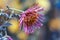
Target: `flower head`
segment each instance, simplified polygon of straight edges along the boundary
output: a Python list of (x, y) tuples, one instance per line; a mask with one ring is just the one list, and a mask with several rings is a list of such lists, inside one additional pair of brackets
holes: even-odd
[(43, 11), (43, 8), (38, 6), (39, 5), (36, 5), (28, 9), (24, 12), (22, 14), (20, 17), (20, 26), (22, 27), (23, 26), (24, 31), (27, 33), (33, 33), (36, 28), (39, 28), (44, 25), (42, 23), (44, 20), (45, 19), (43, 14), (39, 14), (38, 12)]

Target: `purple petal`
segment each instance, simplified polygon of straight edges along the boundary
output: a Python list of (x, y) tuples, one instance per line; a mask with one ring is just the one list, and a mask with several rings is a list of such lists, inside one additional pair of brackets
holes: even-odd
[(23, 27), (24, 32), (27, 33), (28, 32), (27, 27)]
[(24, 22), (23, 24), (23, 29), (25, 33), (29, 33), (27, 26)]
[(38, 20), (35, 24), (36, 27), (40, 27), (44, 25), (40, 22)]
[(8, 40), (14, 40), (10, 37), (8, 37)]
[(23, 30), (24, 28), (25, 33), (29, 33), (27, 34), (32, 33), (34, 32), (33, 26), (28, 26), (24, 24)]
[(20, 23), (21, 25), (24, 19), (25, 15), (25, 14), (22, 14), (20, 18)]
[(40, 7), (35, 10), (36, 12), (40, 12), (44, 10), (42, 7)]
[(38, 17), (38, 20), (42, 22), (44, 22), (45, 18), (43, 15), (42, 15)]
[(28, 28), (28, 33), (33, 33), (34, 31), (34, 30), (33, 26), (29, 27)]

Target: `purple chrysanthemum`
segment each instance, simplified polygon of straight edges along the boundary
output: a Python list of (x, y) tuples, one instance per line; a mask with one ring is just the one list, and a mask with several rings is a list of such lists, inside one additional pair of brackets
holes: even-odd
[[(44, 21), (45, 18), (44, 18), (44, 15), (43, 14), (39, 14), (39, 13), (44, 10), (43, 8), (38, 6), (38, 5), (36, 5), (26, 10), (25, 12), (22, 13), (22, 15), (20, 16), (20, 26), (23, 27), (24, 30), (26, 33), (33, 33), (35, 29), (40, 28), (41, 26), (43, 26), (43, 23), (42, 22)], [(40, 12), (38, 13), (38, 12)]]

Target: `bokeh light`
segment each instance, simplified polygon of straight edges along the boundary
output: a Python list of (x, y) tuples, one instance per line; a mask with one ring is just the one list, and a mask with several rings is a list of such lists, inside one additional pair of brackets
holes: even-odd
[(11, 23), (11, 26), (8, 27), (8, 31), (12, 33), (17, 33), (18, 32), (20, 28), (19, 25), (19, 21), (16, 19), (14, 18), (10, 20), (9, 23)]

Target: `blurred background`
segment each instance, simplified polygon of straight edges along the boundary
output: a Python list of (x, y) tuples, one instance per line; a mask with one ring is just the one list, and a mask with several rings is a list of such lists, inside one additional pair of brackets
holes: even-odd
[[(41, 29), (34, 30), (36, 31), (32, 34), (27, 35), (29, 34), (27, 34), (23, 31), (19, 30), (19, 22), (18, 18), (13, 18), (8, 21), (12, 24), (12, 25), (7, 28), (8, 35), (12, 37), (13, 39), (14, 40), (60, 40), (60, 0), (0, 0), (0, 9), (6, 9), (4, 10), (8, 9), (6, 7), (7, 4), (10, 8), (15, 8), (16, 9), (25, 11), (27, 9), (37, 3), (40, 5), (38, 6), (44, 7), (45, 10), (42, 12), (45, 16), (46, 17), (46, 21), (42, 24), (44, 24), (43, 27), (39, 28)], [(18, 13), (17, 11), (16, 14)]]

